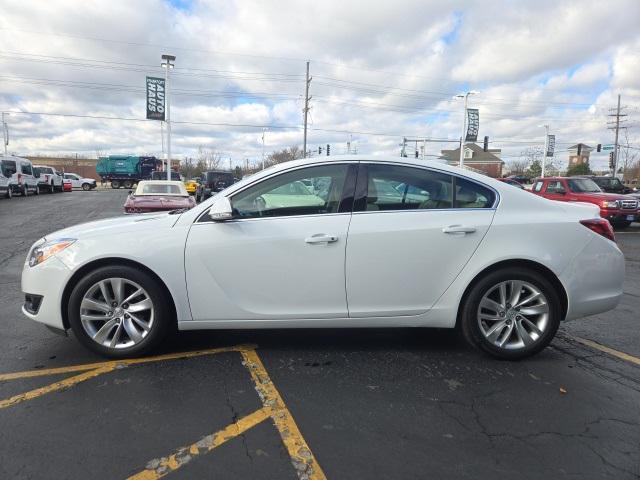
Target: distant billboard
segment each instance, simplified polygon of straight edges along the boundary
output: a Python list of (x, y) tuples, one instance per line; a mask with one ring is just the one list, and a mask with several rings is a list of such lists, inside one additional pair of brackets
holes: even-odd
[(146, 77), (146, 119), (165, 121), (165, 79), (154, 77)]

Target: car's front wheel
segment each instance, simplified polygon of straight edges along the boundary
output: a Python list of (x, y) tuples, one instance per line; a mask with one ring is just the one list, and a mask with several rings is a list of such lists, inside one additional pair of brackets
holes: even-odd
[(554, 337), (560, 323), (562, 312), (560, 297), (551, 283), (542, 275), (534, 270), (515, 268), (507, 268), (490, 273), (476, 283), (469, 292), (462, 308), (460, 320), (462, 333), (469, 343), (496, 357), (504, 359), (519, 359), (535, 354), (547, 346)]
[(71, 293), (68, 305), (68, 316), (70, 325), (76, 336), (87, 348), (101, 355), (113, 358), (122, 358), (145, 354), (159, 345), (174, 324), (171, 307), (168, 303), (166, 294), (155, 278), (143, 271), (127, 266), (109, 266), (99, 268), (85, 275), (77, 284)]

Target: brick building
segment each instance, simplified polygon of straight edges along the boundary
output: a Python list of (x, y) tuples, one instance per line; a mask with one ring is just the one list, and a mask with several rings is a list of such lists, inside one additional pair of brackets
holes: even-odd
[(591, 147), (585, 144), (579, 143), (568, 148), (569, 156), (569, 167), (576, 165), (583, 164), (588, 164), (591, 151), (593, 151), (593, 147)]
[[(494, 178), (501, 177), (504, 163), (500, 158), (501, 149), (490, 149), (486, 152), (479, 146), (474, 143), (468, 143), (464, 145), (464, 165), (469, 167), (474, 170)], [(449, 165), (459, 165), (460, 147), (453, 150), (442, 150), (440, 158), (445, 159)]]
[(97, 159), (93, 158), (87, 159), (68, 157), (27, 156), (25, 157), (35, 165), (44, 165), (52, 167), (61, 172), (74, 173), (82, 177), (95, 179), (99, 181), (100, 179), (96, 172), (96, 167)]

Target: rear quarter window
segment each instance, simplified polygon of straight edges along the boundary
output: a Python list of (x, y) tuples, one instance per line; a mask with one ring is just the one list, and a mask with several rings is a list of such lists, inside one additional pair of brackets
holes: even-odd
[(490, 208), (494, 205), (496, 197), (494, 191), (486, 187), (472, 181), (460, 177), (456, 177), (455, 184), (454, 208)]

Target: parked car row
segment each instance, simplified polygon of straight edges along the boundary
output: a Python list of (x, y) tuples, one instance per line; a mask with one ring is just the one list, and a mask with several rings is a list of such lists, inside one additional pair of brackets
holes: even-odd
[(15, 195), (27, 196), (32, 194), (37, 195), (44, 192), (51, 193), (66, 191), (70, 191), (74, 188), (89, 190), (96, 188), (96, 180), (88, 178), (83, 178), (76, 174), (58, 172), (55, 168), (44, 165), (33, 165), (31, 161), (25, 158), (9, 155), (0, 157), (0, 197), (11, 198)]

